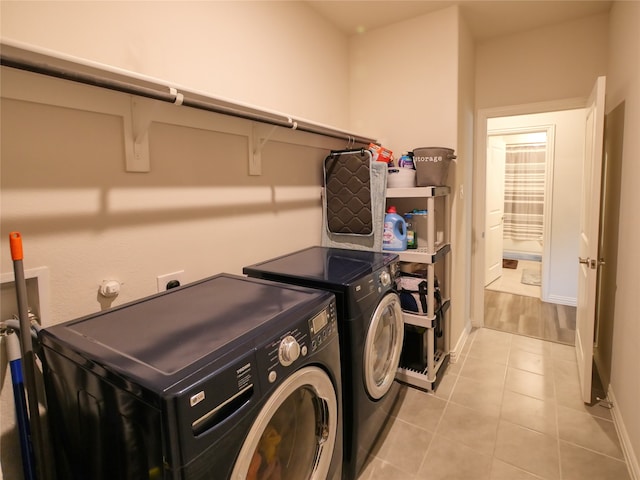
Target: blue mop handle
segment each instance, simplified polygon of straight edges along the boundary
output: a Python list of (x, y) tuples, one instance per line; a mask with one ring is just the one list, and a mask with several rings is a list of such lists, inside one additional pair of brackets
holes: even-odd
[(19, 342), (14, 332), (10, 330), (6, 337), (7, 353), (10, 366), (13, 388), (18, 430), (19, 434), (22, 457), (22, 462), (25, 480), (36, 480), (35, 463), (35, 459), (31, 437), (23, 379), (21, 355)]

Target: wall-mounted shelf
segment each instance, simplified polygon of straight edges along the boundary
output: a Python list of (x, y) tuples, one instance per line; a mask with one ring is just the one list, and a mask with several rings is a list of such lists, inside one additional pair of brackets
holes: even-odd
[[(377, 141), (373, 138), (291, 116), (287, 114), (268, 110), (261, 107), (238, 102), (191, 89), (170, 82), (112, 66), (18, 42), (4, 39), (0, 42), (0, 65), (11, 68), (128, 94), (134, 95), (125, 118), (125, 136), (126, 164), (128, 172), (150, 172), (148, 132), (151, 122), (155, 120), (154, 107), (148, 103), (154, 101), (188, 107), (293, 130), (344, 140), (348, 146), (367, 145)], [(249, 174), (261, 175), (261, 156), (262, 148), (272, 135), (272, 131), (264, 133), (254, 128), (250, 135), (249, 162)]]

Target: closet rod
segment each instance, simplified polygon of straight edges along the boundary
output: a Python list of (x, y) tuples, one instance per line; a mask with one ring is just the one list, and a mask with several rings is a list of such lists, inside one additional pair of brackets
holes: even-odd
[(345, 131), (276, 113), (181, 89), (170, 87), (155, 79), (123, 70), (48, 51), (39, 50), (32, 46), (26, 47), (17, 43), (2, 40), (0, 44), (0, 65), (71, 81), (152, 99), (272, 125), (344, 140), (352, 144), (363, 144), (376, 143), (375, 139), (349, 133)]

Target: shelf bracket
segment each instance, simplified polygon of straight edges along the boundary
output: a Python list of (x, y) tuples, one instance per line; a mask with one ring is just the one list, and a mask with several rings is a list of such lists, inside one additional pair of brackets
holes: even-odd
[(273, 126), (266, 135), (261, 135), (260, 132), (261, 129), (259, 125), (254, 122), (252, 124), (249, 141), (249, 175), (257, 176), (262, 175), (262, 158), (261, 156), (263, 147), (269, 140), (278, 126)]
[(129, 115), (125, 115), (124, 120), (126, 171), (142, 173), (150, 172), (149, 141), (148, 133), (152, 119), (152, 115), (154, 108), (154, 102), (146, 102), (139, 98), (131, 96)]

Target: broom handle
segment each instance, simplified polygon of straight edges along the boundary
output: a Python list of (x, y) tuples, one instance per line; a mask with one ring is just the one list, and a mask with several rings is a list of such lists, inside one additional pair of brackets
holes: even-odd
[(28, 303), (23, 263), (22, 239), (19, 232), (11, 232), (9, 236), (11, 253), (14, 267), (15, 284), (21, 333), (20, 337), (25, 377), (31, 430), (35, 449), (37, 478), (44, 478), (41, 474), (45, 472), (44, 463), (44, 450), (43, 437), (40, 422), (39, 407), (36, 386), (36, 368), (31, 335), (31, 328), (28, 310)]
[(24, 391), (24, 379), (19, 339), (10, 329), (4, 338), (6, 343), (7, 355), (9, 361), (12, 379), (14, 394), (14, 400), (16, 412), (16, 417), (20, 441), (23, 469), (25, 480), (35, 480), (35, 463), (26, 401), (26, 397)]

